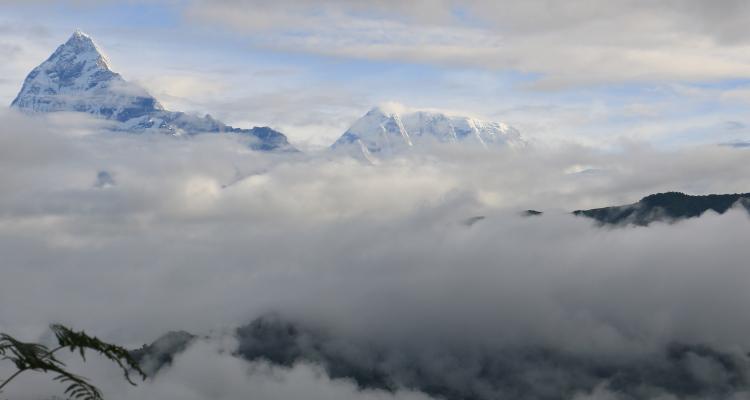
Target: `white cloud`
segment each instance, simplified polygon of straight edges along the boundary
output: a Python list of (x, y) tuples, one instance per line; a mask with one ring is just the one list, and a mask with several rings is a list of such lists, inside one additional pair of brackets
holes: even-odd
[[(159, 372), (156, 378), (143, 382), (136, 379), (137, 387), (130, 386), (121, 379), (121, 372), (108, 361), (91, 355), (87, 364), (83, 365), (72, 357), (63, 354), (63, 359), (70, 358), (69, 368), (87, 376), (103, 390), (105, 398), (117, 400), (122, 399), (142, 398), (164, 400), (201, 400), (209, 398), (219, 400), (238, 400), (242, 399), (273, 400), (305, 399), (312, 400), (429, 400), (430, 398), (420, 393), (403, 390), (392, 393), (384, 391), (358, 389), (352, 381), (344, 379), (333, 380), (328, 378), (321, 367), (313, 364), (298, 364), (290, 368), (278, 367), (262, 361), (249, 363), (231, 355), (237, 346), (231, 339), (219, 337), (200, 341), (192, 345), (183, 353), (178, 355), (171, 366)], [(20, 400), (33, 399), (59, 392), (63, 385), (52, 383), (43, 377), (26, 375), (9, 386), (4, 394)]]
[(173, 366), (161, 372), (157, 379), (142, 385), (135, 390), (125, 390), (120, 396), (115, 390), (112, 399), (140, 398), (185, 400), (194, 399), (237, 399), (280, 400), (294, 399), (327, 400), (429, 400), (426, 395), (405, 391), (390, 393), (383, 391), (359, 390), (354, 383), (348, 380), (331, 380), (319, 366), (307, 364), (299, 364), (287, 369), (270, 365), (265, 362), (247, 363), (225, 352), (219, 354), (214, 343), (202, 341), (192, 346), (177, 358)]
[(518, 71), (541, 74), (541, 79), (534, 84), (537, 88), (559, 88), (573, 85), (636, 81), (670, 81), (717, 80), (750, 76), (750, 59), (748, 55), (748, 37), (740, 27), (749, 10), (740, 2), (724, 2), (708, 6), (696, 1), (676, 1), (657, 4), (645, 1), (630, 1), (616, 4), (581, 0), (561, 3), (541, 0), (523, 2), (497, 1), (351, 2), (332, 1), (313, 3), (291, 0), (262, 5), (253, 1), (226, 1), (216, 2), (195, 1), (185, 14), (193, 20), (229, 26), (251, 33), (253, 42), (263, 46), (345, 57), (419, 62)]
[[(699, 193), (747, 191), (745, 151), (717, 146), (689, 148), (670, 152), (635, 145), (610, 154), (581, 147), (492, 152), (446, 147), (369, 167), (349, 159), (253, 153), (227, 136), (202, 136), (190, 140), (150, 135), (68, 134), (64, 115), (45, 121), (4, 111), (0, 131), (0, 248), (4, 278), (0, 282), (0, 329), (32, 340), (52, 321), (63, 322), (135, 348), (169, 330), (183, 329), (202, 334), (243, 324), (265, 312), (275, 311), (352, 340), (423, 355), (427, 360), (445, 355), (434, 349), (452, 348), (460, 354), (474, 354), (472, 349), (538, 345), (576, 354), (621, 357), (653, 353), (669, 342), (705, 343), (725, 351), (750, 348), (746, 265), (750, 222), (744, 210), (670, 225), (658, 224), (646, 229), (600, 229), (567, 213), (572, 209), (628, 203), (654, 191), (677, 190)], [(294, 397), (301, 389), (317, 396), (389, 398), (387, 393), (356, 393), (349, 382), (331, 381), (310, 364), (283, 371), (256, 365), (248, 377), (241, 361), (196, 346), (169, 373), (135, 390), (159, 396), (236, 398), (254, 387), (260, 398)], [(566, 174), (564, 170), (584, 165), (599, 168), (598, 174)], [(113, 186), (96, 186), (100, 170), (117, 177)], [(541, 218), (522, 218), (517, 212), (530, 208), (547, 211)], [(441, 357), (442, 363), (428, 364), (449, 371), (461, 362)], [(122, 396), (114, 375), (98, 379)], [(487, 217), (468, 228), (463, 221), (478, 215)], [(397, 392), (395, 398), (419, 398), (418, 394)]]

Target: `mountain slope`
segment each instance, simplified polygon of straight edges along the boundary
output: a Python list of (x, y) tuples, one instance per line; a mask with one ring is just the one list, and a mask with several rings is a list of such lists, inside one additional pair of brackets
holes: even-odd
[[(233, 331), (238, 347), (231, 355), (248, 362), (259, 362), (275, 367), (288, 368), (304, 363), (319, 366), (321, 374), (331, 379), (352, 382), (362, 391), (375, 390), (394, 391), (403, 389), (440, 399), (491, 400), (498, 399), (536, 399), (543, 400), (603, 397), (581, 397), (580, 393), (591, 393), (604, 386), (621, 395), (618, 399), (644, 399), (644, 393), (667, 393), (675, 395), (661, 398), (699, 399), (726, 399), (736, 392), (746, 392), (748, 388), (747, 367), (750, 360), (747, 353), (727, 351), (699, 343), (666, 342), (654, 352), (639, 352), (622, 360), (579, 351), (563, 350), (542, 345), (519, 346), (509, 345), (490, 345), (487, 350), (477, 351), (469, 346), (413, 346), (413, 342), (422, 343), (425, 339), (416, 335), (409, 341), (368, 340), (356, 335), (345, 335), (275, 315), (263, 315)], [(165, 335), (154, 343), (132, 353), (152, 379), (157, 379), (156, 374), (189, 346), (195, 336), (182, 332)], [(717, 378), (705, 379), (705, 373), (693, 373), (697, 366), (709, 365)], [(529, 374), (548, 378), (543, 385), (529, 384)], [(269, 374), (265, 367), (259, 370)]]
[(229, 133), (241, 135), (246, 138), (253, 149), (260, 150), (296, 151), (283, 134), (268, 127), (255, 127), (251, 129), (234, 128), (208, 116), (203, 117), (165, 110), (161, 104), (144, 89), (123, 79), (121, 75), (112, 71), (109, 62), (90, 37), (78, 30), (45, 61), (29, 73), (19, 93), (12, 103), (12, 107), (31, 114), (63, 111), (88, 113), (114, 122), (113, 130), (137, 133), (154, 130), (175, 135), (193, 135), (203, 133)]
[(445, 114), (425, 111), (403, 112), (382, 107), (375, 107), (352, 125), (331, 147), (335, 149), (344, 149), (355, 153), (360, 152), (367, 157), (374, 154), (382, 155), (393, 154), (417, 146), (433, 143), (458, 143), (471, 144), (487, 148), (494, 146), (509, 146), (513, 147), (524, 146), (525, 142), (517, 130), (503, 123), (489, 122), (461, 116), (450, 116)]
[(185, 350), (197, 337), (184, 331), (177, 331), (175, 332), (169, 332), (159, 338), (151, 344), (145, 345), (138, 349), (130, 351), (131, 356), (135, 359), (147, 375), (152, 376), (162, 368), (171, 365), (175, 356)]
[(573, 214), (595, 219), (601, 224), (630, 224), (646, 226), (653, 222), (660, 221), (672, 222), (681, 219), (698, 217), (709, 210), (722, 214), (738, 203), (750, 212), (750, 193), (736, 194), (715, 194), (700, 196), (693, 196), (678, 192), (669, 192), (646, 196), (637, 203), (626, 205), (574, 211)]
[(119, 121), (124, 121), (158, 111), (162, 111), (163, 107), (143, 89), (124, 80), (121, 76), (110, 69), (109, 63), (91, 39), (80, 31), (76, 31), (65, 44), (61, 45), (47, 60), (32, 70), (26, 79), (21, 90), (10, 106), (32, 112), (78, 111), (92, 114)]

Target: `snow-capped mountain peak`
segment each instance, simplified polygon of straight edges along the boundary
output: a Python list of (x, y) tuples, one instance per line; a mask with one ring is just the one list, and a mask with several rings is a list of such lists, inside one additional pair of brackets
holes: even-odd
[(399, 114), (387, 109), (380, 107), (375, 107), (353, 124), (337, 143), (351, 142), (360, 140), (372, 150), (368, 143), (376, 143), (380, 144), (379, 149), (372, 151), (391, 150), (401, 146), (412, 146), (413, 144), (406, 128), (403, 123)]
[(491, 146), (503, 146), (518, 147), (526, 144), (517, 130), (503, 123), (487, 121), (461, 116), (455, 116), (433, 111), (410, 111), (401, 106), (386, 105), (373, 108), (351, 126), (333, 145), (334, 149), (347, 148), (357, 153), (362, 152), (368, 159), (373, 154), (390, 154), (428, 142), (474, 144), (487, 148)]
[(31, 71), (24, 82), (21, 90), (10, 106), (27, 113), (68, 112), (84, 112), (113, 122), (112, 130), (128, 132), (139, 132), (153, 130), (174, 135), (192, 135), (202, 133), (230, 133), (249, 139), (251, 148), (262, 150), (296, 151), (283, 134), (267, 127), (255, 127), (251, 129), (234, 128), (210, 117), (202, 117), (167, 110), (143, 88), (122, 78), (120, 74), (112, 71), (109, 61), (92, 39), (80, 30), (76, 30), (66, 42), (58, 47), (48, 59)]
[(77, 28), (66, 43), (61, 46), (62, 52), (72, 53), (81, 60), (90, 59), (93, 63), (102, 68), (109, 70), (112, 70), (108, 58), (103, 53), (90, 36), (78, 29)]
[(163, 110), (162, 106), (142, 88), (126, 81), (118, 74), (112, 71), (108, 60), (89, 36), (78, 30), (47, 59), (33, 70), (27, 77), (21, 90), (11, 106), (30, 113), (62, 111), (72, 111), (85, 112), (122, 122), (135, 117), (139, 117), (154, 111)]

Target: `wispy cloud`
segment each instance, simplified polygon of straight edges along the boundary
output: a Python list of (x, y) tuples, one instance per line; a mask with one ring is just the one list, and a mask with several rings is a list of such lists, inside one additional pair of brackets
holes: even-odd
[(272, 4), (229, 0), (216, 2), (195, 1), (185, 13), (191, 20), (232, 27), (248, 33), (258, 45), (344, 57), (383, 60), (394, 60), (518, 71), (541, 74), (533, 87), (550, 89), (579, 85), (620, 82), (718, 80), (750, 76), (749, 37), (739, 28), (750, 10), (740, 2), (726, 2), (708, 7), (697, 1), (680, 1), (656, 4), (644, 1), (633, 1), (617, 4), (586, 1), (557, 3), (540, 0), (520, 3), (485, 1), (457, 2), (450, 1), (402, 2), (393, 1), (355, 2), (328, 1), (324, 2), (282, 1)]

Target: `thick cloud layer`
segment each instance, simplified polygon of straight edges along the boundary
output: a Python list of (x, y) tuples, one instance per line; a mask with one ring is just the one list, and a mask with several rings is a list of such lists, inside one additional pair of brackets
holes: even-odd
[[(135, 389), (119, 383), (117, 372), (96, 362), (83, 368), (115, 398), (380, 398), (420, 399), (443, 393), (422, 387), (418, 373), (481, 397), (540, 398), (564, 386), (568, 398), (689, 397), (691, 393), (727, 397), (746, 389), (750, 323), (747, 261), (750, 221), (743, 210), (670, 224), (654, 224), (647, 228), (600, 229), (587, 219), (570, 216), (568, 210), (632, 202), (650, 193), (673, 189), (693, 193), (748, 191), (747, 151), (718, 145), (667, 152), (632, 145), (610, 154), (585, 148), (531, 149), (520, 152), (492, 152), (444, 147), (371, 166), (343, 157), (256, 154), (230, 138), (210, 135), (189, 140), (157, 136), (124, 136), (98, 133), (97, 123), (63, 115), (34, 120), (4, 111), (0, 131), (0, 236), (0, 329), (29, 339), (42, 338), (46, 324), (57, 320), (135, 348), (173, 329), (217, 338), (196, 343), (148, 382)], [(330, 353), (362, 365), (376, 365), (396, 377), (392, 386), (357, 393), (357, 376), (331, 374), (330, 357), (302, 355), (287, 367), (232, 356), (243, 346), (225, 333), (271, 312), (304, 331), (319, 332)], [(636, 371), (617, 381), (598, 367), (635, 371), (643, 365), (651, 366), (669, 382), (682, 376), (701, 383), (696, 391), (643, 378), (641, 393)], [(517, 386), (491, 386), (507, 367), (522, 374), (530, 390), (516, 393)], [(35, 398), (24, 378), (7, 393), (12, 398)], [(524, 218), (518, 212), (530, 208), (547, 211), (540, 217)], [(56, 385), (32, 385), (45, 393)], [(485, 216), (469, 226), (466, 219)]]

